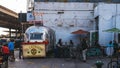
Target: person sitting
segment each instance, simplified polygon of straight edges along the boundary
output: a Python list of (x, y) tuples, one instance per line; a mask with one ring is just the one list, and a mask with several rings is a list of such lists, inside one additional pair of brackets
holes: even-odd
[(74, 44), (72, 40), (69, 41), (69, 46), (72, 47), (74, 46)]
[(62, 39), (59, 39), (57, 45), (58, 53), (58, 57), (62, 58), (63, 56), (63, 47), (62, 49), (63, 45)]
[(106, 53), (108, 57), (112, 56), (114, 51), (112, 42), (111, 40), (107, 46), (106, 51)]
[(72, 40), (70, 40), (69, 43), (69, 56), (73, 58), (74, 56), (74, 54), (73, 50), (74, 44)]
[(99, 43), (97, 42), (99, 41), (95, 41), (94, 46), (101, 49), (101, 47)]
[(118, 44), (114, 39), (113, 42), (114, 54), (117, 55), (117, 52), (119, 48)]

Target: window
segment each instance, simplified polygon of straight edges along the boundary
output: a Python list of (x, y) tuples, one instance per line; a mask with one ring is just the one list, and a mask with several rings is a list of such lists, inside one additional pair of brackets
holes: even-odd
[(120, 43), (120, 32), (118, 35), (118, 43)]
[(43, 36), (43, 33), (31, 33), (30, 35), (30, 39), (33, 40), (41, 40)]

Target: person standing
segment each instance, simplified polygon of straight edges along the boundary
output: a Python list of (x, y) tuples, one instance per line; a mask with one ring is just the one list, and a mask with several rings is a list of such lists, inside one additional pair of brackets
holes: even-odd
[(3, 59), (3, 61), (7, 62), (8, 61), (9, 51), (9, 47), (8, 49), (6, 42), (2, 47)]
[(22, 51), (22, 41), (21, 39), (18, 43), (19, 47), (19, 58), (20, 60), (23, 52)]
[(112, 56), (114, 51), (112, 42), (111, 40), (107, 46), (106, 51), (106, 53), (108, 57)]
[(81, 43), (82, 49), (83, 62), (86, 62), (86, 54), (88, 46), (86, 40), (86, 38), (83, 38)]
[(14, 54), (14, 40), (12, 38), (8, 44), (8, 47), (10, 51), (10, 57), (13, 59), (15, 59)]

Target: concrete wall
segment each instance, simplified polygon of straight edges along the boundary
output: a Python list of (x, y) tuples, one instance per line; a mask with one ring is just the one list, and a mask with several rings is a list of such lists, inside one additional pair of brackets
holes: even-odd
[[(48, 3), (42, 2), (35, 2), (34, 8), (35, 20), (43, 20), (44, 25), (49, 27), (53, 29), (56, 33), (56, 40), (58, 41), (59, 38), (62, 38), (64, 42), (68, 42), (71, 39), (73, 39), (73, 43), (74, 41), (76, 45), (77, 44), (79, 43), (79, 39), (80, 35), (71, 34), (71, 32), (81, 29), (88, 31), (94, 30), (94, 24), (92, 20), (93, 20), (93, 11), (94, 7), (93, 9), (94, 4), (92, 3), (75, 3), (77, 2), (73, 3), (75, 2), (71, 3), (59, 2), (46, 2)], [(61, 14), (59, 14), (57, 13), (60, 12), (65, 12)], [(82, 36), (83, 38), (83, 35)]]
[(103, 30), (105, 30), (116, 27), (119, 28), (120, 28), (119, 26), (120, 26), (119, 20), (120, 18), (119, 14), (120, 14), (119, 10), (120, 12), (120, 4), (105, 3), (99, 3), (97, 7), (95, 9), (94, 13), (94, 17), (97, 17), (98, 15), (99, 19), (99, 42), (100, 44), (105, 46), (106, 45), (108, 44), (110, 40), (114, 40), (114, 34), (112, 33), (107, 32), (103, 32)]

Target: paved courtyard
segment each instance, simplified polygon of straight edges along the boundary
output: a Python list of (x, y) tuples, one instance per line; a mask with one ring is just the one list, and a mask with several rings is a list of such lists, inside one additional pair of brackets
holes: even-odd
[(24, 59), (20, 59), (18, 58), (18, 54), (16, 51), (16, 58), (15, 62), (9, 62), (9, 68), (96, 68), (95, 63), (97, 61), (102, 61), (104, 64), (102, 68), (107, 68), (107, 64), (110, 60), (110, 58), (104, 57), (89, 57), (87, 61), (88, 62), (82, 62), (82, 61), (77, 59), (63, 58), (34, 58)]

